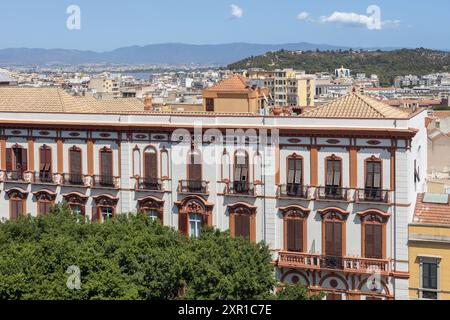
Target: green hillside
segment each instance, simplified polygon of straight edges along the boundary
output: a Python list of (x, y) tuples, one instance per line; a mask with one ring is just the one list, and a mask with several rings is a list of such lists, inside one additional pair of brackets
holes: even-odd
[(229, 65), (228, 68), (235, 70), (253, 68), (263, 68), (269, 70), (288, 68), (292, 68), (300, 70), (304, 70), (308, 73), (325, 72), (332, 72), (337, 68), (343, 66), (352, 70), (353, 74), (359, 73), (376, 74), (380, 77), (381, 84), (385, 86), (393, 84), (395, 76), (412, 74), (417, 75), (423, 75), (436, 72), (446, 72), (450, 71), (450, 52), (430, 50), (428, 49), (420, 48), (418, 49), (404, 49), (392, 51), (355, 51), (351, 50), (347, 51), (312, 51), (298, 52), (282, 50), (274, 52), (269, 52), (260, 56), (253, 56)]

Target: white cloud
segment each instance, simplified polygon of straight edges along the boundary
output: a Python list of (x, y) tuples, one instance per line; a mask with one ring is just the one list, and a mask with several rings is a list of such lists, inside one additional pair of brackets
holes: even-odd
[(305, 11), (301, 12), (300, 12), (297, 17), (300, 20), (305, 20), (309, 17), (309, 13)]
[(327, 16), (321, 16), (319, 21), (323, 23), (336, 23), (349, 26), (366, 27), (371, 30), (380, 30), (383, 28), (395, 28), (400, 26), (401, 22), (400, 20), (389, 20), (381, 21), (381, 15), (380, 10), (377, 6), (372, 6), (368, 8), (368, 13), (369, 15), (359, 14), (352, 12), (344, 12), (334, 11), (331, 15)]
[(231, 10), (231, 16), (234, 18), (242, 18), (244, 13), (243, 9), (238, 6), (234, 4), (233, 4), (230, 6)]
[(370, 18), (368, 16), (354, 13), (341, 12), (335, 11), (337, 12), (333, 12), (330, 16), (322, 16), (320, 17), (320, 21), (324, 23), (337, 23), (353, 25), (367, 25), (367, 22), (368, 24)]

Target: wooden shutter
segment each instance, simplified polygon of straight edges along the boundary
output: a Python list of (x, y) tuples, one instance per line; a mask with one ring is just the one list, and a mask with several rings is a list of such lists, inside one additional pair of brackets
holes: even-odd
[(110, 151), (101, 151), (101, 175), (104, 177), (111, 177), (113, 176), (112, 159), (112, 152)]
[(325, 254), (328, 255), (332, 255), (334, 254), (334, 250), (333, 241), (334, 241), (333, 236), (333, 225), (335, 225), (331, 222), (326, 222), (325, 225)]
[(99, 208), (95, 206), (93, 207), (92, 208), (92, 222), (98, 222), (100, 221), (99, 216)]
[(39, 149), (40, 153), (40, 158), (39, 156), (40, 162), (39, 169), (41, 172), (45, 170), (47, 162), (46, 161), (46, 149), (43, 147), (42, 147)]
[(187, 236), (189, 235), (188, 228), (188, 214), (184, 212), (180, 212), (179, 215), (179, 231), (183, 234)]
[(289, 159), (288, 162), (288, 178), (287, 180), (288, 184), (292, 184), (295, 183), (295, 164), (294, 159)]
[(22, 158), (21, 160), (22, 172), (27, 171), (28, 169), (28, 162), (27, 153), (27, 149), (21, 149), (21, 154)]
[(79, 175), (82, 173), (81, 162), (81, 152), (78, 150), (71, 150), (70, 153), (70, 173), (73, 175)]
[(12, 171), (13, 169), (12, 154), (12, 150), (11, 148), (7, 148), (6, 151), (6, 170), (8, 171)]
[(145, 177), (149, 179), (155, 179), (158, 177), (157, 168), (157, 157), (156, 152), (152, 151), (150, 152), (145, 152), (144, 157), (144, 165)]
[(164, 221), (164, 214), (163, 210), (156, 210), (157, 212), (157, 216), (161, 223), (162, 225)]
[(298, 219), (288, 219), (287, 222), (287, 228), (288, 236), (287, 234), (288, 246), (288, 251), (302, 252), (303, 250), (303, 221)]
[(342, 229), (343, 225), (342, 223), (334, 222), (334, 232), (333, 236), (334, 240), (334, 251), (333, 255), (338, 256), (342, 256)]
[(302, 184), (302, 178), (303, 162), (301, 159), (297, 159), (295, 162), (295, 179), (294, 183), (297, 184)]
[(199, 155), (194, 153), (192, 153), (190, 158), (189, 171), (189, 180), (194, 181), (201, 181), (202, 179), (202, 168), (201, 159)]
[(234, 214), (234, 229), (235, 227), (234, 233), (235, 237), (241, 237), (242, 235), (242, 217), (243, 216)]
[(374, 247), (373, 254), (373, 258), (382, 259), (382, 247), (383, 243), (382, 234), (382, 225), (373, 225), (373, 237)]
[(333, 185), (336, 186), (340, 186), (341, 184), (341, 161), (335, 160), (337, 161), (333, 161), (334, 165), (334, 178)]
[(332, 186), (333, 184), (333, 179), (334, 175), (333, 168), (333, 162), (332, 160), (328, 160), (327, 163), (327, 167), (326, 184), (328, 186)]
[(368, 258), (373, 258), (374, 252), (373, 247), (374, 249), (374, 232), (373, 225), (368, 225), (370, 224), (366, 225), (365, 226), (365, 257)]
[(52, 168), (52, 152), (51, 148), (47, 147), (45, 150), (45, 156), (46, 164), (45, 171), (51, 172)]
[(366, 177), (365, 186), (369, 188), (373, 187), (373, 162), (367, 162), (366, 171)]
[(376, 188), (381, 188), (381, 163), (379, 162), (375, 162), (374, 165), (374, 183), (373, 187)]
[(38, 203), (39, 207), (39, 215), (46, 215), (48, 210), (48, 206), (47, 205), (48, 203), (43, 201), (39, 201)]

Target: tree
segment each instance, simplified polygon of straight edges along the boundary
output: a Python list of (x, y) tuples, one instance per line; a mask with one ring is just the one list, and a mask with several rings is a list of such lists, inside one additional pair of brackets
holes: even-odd
[(292, 285), (284, 286), (284, 287), (276, 296), (278, 300), (321, 300), (324, 298), (324, 294), (320, 293), (315, 295), (311, 295), (308, 293), (308, 289), (304, 286), (299, 284), (294, 284), (296, 285)]

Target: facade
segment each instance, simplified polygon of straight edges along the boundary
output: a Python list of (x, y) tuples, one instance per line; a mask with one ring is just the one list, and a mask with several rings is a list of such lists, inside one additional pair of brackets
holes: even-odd
[(65, 202), (75, 211), (94, 221), (109, 219), (120, 213), (144, 213), (190, 236), (198, 236), (202, 226), (207, 225), (230, 231), (233, 236), (244, 236), (255, 242), (264, 241), (272, 248), (277, 277), (285, 283), (303, 283), (313, 291), (326, 291), (328, 299), (408, 299), (408, 223), (412, 222), (417, 192), (423, 192), (427, 165), (425, 118), (427, 112), (400, 110), (354, 92), (323, 106), (308, 111), (299, 116), (270, 116), (217, 113), (204, 114), (151, 112), (128, 106), (100, 109), (97, 105), (82, 98), (76, 99), (60, 93), (58, 102), (50, 90), (34, 91), (18, 90), (0, 93), (0, 190), (0, 218), (13, 219), (26, 214), (36, 216), (45, 214), (53, 203)]
[(409, 228), (409, 264), (410, 276), (409, 293), (411, 299), (450, 300), (450, 207), (448, 194), (419, 194), (418, 197), (414, 219)]

